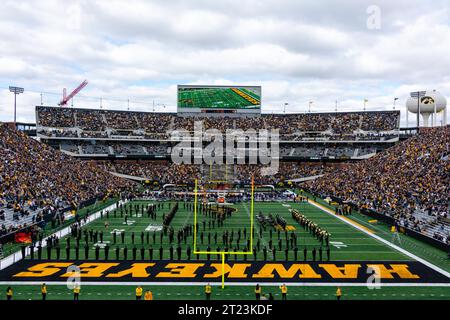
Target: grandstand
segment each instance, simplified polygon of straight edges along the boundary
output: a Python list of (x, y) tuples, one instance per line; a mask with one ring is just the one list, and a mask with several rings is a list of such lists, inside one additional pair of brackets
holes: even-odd
[(150, 158), (169, 158), (171, 150), (170, 137), (172, 131), (182, 129), (193, 132), (195, 121), (202, 121), (204, 129), (214, 128), (224, 132), (234, 129), (279, 129), (282, 157), (292, 160), (355, 159), (367, 158), (399, 141), (399, 112), (394, 111), (380, 112), (359, 112), (351, 113), (351, 122), (347, 113), (302, 114), (284, 115), (231, 115), (221, 116), (209, 115), (159, 114), (140, 112), (100, 110), (74, 109), (69, 113), (57, 108), (36, 106), (37, 134), (45, 142), (72, 155), (82, 157), (101, 156), (105, 157), (118, 156), (136, 156)]

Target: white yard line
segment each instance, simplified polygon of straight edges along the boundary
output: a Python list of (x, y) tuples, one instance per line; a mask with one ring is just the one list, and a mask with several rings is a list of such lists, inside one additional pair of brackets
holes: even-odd
[[(11, 265), (21, 260), (22, 260), (22, 254), (20, 250), (0, 260), (0, 271)], [(88, 224), (97, 219), (101, 217), (101, 212), (111, 211), (115, 209), (116, 207), (116, 203), (111, 204), (111, 205), (88, 216), (87, 222), (82, 224), (82, 226)], [(54, 235), (61, 239), (63, 237), (70, 234), (70, 229), (71, 225), (68, 226), (46, 237), (42, 241), (42, 245), (43, 249), (46, 245), (46, 239)], [(25, 256), (28, 256), (30, 253), (30, 249), (28, 246), (26, 249)], [(128, 200), (124, 201), (120, 200), (117, 204), (124, 204), (128, 202)]]
[(420, 262), (425, 265), (438, 272), (444, 275), (448, 278), (450, 278), (450, 273), (421, 258), (402, 248), (372, 233), (368, 232), (364, 229), (356, 225), (336, 214), (330, 209), (324, 207), (312, 201), (308, 200), (309, 203), (314, 206), (326, 213), (334, 217), (355, 228), (373, 238), (387, 245), (392, 248), (413, 259)]

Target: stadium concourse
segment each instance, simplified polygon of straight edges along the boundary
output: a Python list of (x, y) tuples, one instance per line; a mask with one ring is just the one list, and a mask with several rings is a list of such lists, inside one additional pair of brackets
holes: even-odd
[[(201, 116), (66, 108), (36, 107), (38, 139), (33, 139), (5, 124), (0, 125), (0, 220), (3, 257), (22, 250), (24, 257), (0, 271), (0, 289), (12, 285), (17, 299), (41, 298), (37, 286), (44, 282), (49, 285), (49, 299), (72, 299), (72, 293), (65, 285), (68, 276), (74, 275), (66, 269), (73, 265), (81, 269), (81, 299), (134, 299), (134, 287), (141, 285), (152, 290), (156, 299), (202, 299), (206, 284), (213, 283), (213, 299), (254, 299), (254, 285), (261, 284), (264, 294), (273, 293), (276, 299), (281, 297), (279, 284), (287, 282), (291, 299), (330, 299), (335, 297), (336, 287), (341, 287), (347, 299), (415, 299), (450, 299), (448, 254), (450, 228), (448, 195), (450, 127), (424, 129), (400, 142), (399, 129), (399, 112), (368, 112), (246, 116)], [(195, 120), (203, 120), (203, 128), (230, 129), (280, 129), (280, 166), (277, 174), (268, 177), (260, 175), (260, 165), (227, 165), (227, 182), (216, 186), (224, 196), (207, 190), (203, 180), (211, 168), (207, 165), (175, 164), (171, 162), (171, 131), (182, 128), (192, 132)], [(368, 269), (375, 269), (383, 287), (378, 292), (367, 289)], [(221, 291), (221, 267), (226, 269), (225, 289)], [(212, 253), (198, 255), (196, 249)], [(193, 183), (198, 178), (201, 190)], [(218, 200), (223, 196), (226, 206)], [(95, 213), (97, 219), (87, 219)], [(253, 194), (252, 181), (256, 184)]]

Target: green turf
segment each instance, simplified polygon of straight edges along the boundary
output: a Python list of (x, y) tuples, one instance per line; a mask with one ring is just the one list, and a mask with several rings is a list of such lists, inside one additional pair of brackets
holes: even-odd
[[(186, 89), (178, 91), (178, 104), (180, 108), (213, 108), (238, 109), (242, 108), (255, 107), (253, 103), (234, 92), (229, 88), (203, 88), (199, 89), (196, 88), (192, 89)], [(242, 88), (238, 88), (239, 90), (255, 99), (260, 103), (260, 97), (254, 93), (248, 90)]]
[[(299, 210), (309, 218), (331, 233), (331, 242), (341, 242), (347, 246), (338, 248), (331, 246), (331, 260), (357, 261), (410, 260), (412, 259), (388, 246), (310, 204), (305, 203), (265, 202), (255, 202), (255, 240), (261, 238), (261, 245), (267, 245), (270, 238), (268, 229), (261, 234), (256, 216), (260, 211), (265, 215), (278, 214), (285, 218), (288, 224), (294, 226), (298, 239), (299, 259), (304, 259), (301, 251), (305, 246), (309, 252), (313, 248), (318, 249), (321, 244), (292, 219), (288, 205)], [(147, 249), (150, 245), (155, 249), (153, 259), (159, 259), (158, 249), (161, 245), (158, 231), (155, 243), (150, 232), (150, 244), (144, 236), (144, 243), (141, 243), (140, 233), (151, 224), (157, 225), (162, 223), (162, 214), (169, 212), (169, 202), (164, 202), (164, 208), (157, 210), (157, 220), (151, 220), (146, 214), (137, 217), (132, 207), (136, 204), (158, 203), (153, 201), (135, 201), (126, 205), (132, 212), (128, 219), (135, 221), (129, 225), (124, 225), (124, 219), (116, 210), (116, 218), (112, 211), (107, 219), (105, 216), (85, 226), (87, 230), (92, 229), (104, 231), (104, 241), (109, 241), (111, 247), (109, 260), (115, 258), (114, 250), (115, 246), (131, 248), (135, 246), (139, 249), (143, 246)], [(450, 287), (384, 287), (378, 290), (370, 290), (364, 287), (344, 287), (344, 299), (450, 299)], [(196, 237), (200, 249), (207, 249), (207, 233), (218, 233), (219, 246), (223, 249), (221, 232), (226, 229), (235, 231), (246, 228), (249, 236), (250, 226), (250, 205), (246, 203), (232, 205), (238, 210), (226, 219), (224, 227), (203, 230), (202, 221), (211, 219), (198, 212), (199, 232)], [(134, 299), (134, 286), (104, 286), (82, 286), (82, 299)], [(203, 286), (161, 286), (150, 286), (157, 299), (203, 299)], [(409, 251), (420, 256), (437, 265), (449, 270), (448, 262), (445, 258), (445, 253), (408, 237), (402, 236), (402, 246)], [(309, 287), (291, 287), (289, 293), (291, 299), (334, 299), (334, 287)], [(226, 285), (226, 289), (214, 288), (213, 299), (253, 299), (253, 286), (231, 286)], [(170, 225), (176, 232), (187, 224), (193, 224), (194, 214), (192, 210), (184, 209), (181, 201), (179, 209)], [(375, 225), (368, 223), (369, 218), (356, 213), (348, 217), (375, 231), (377, 235), (390, 240), (389, 226), (379, 223)], [(39, 299), (39, 286), (15, 285), (16, 299)], [(51, 286), (49, 299), (71, 299), (71, 292), (63, 286)], [(113, 245), (113, 238), (111, 232), (115, 229), (125, 229), (126, 238), (122, 245), (120, 236), (117, 237), (117, 244)], [(162, 245), (164, 249), (164, 259), (168, 259), (170, 246), (168, 237), (164, 235)], [(94, 259), (94, 244), (90, 243), (89, 259)], [(285, 260), (285, 253), (277, 251), (277, 260)], [(182, 259), (186, 259), (186, 245), (182, 242)], [(278, 233), (273, 231), (273, 244), (277, 245)], [(278, 287), (265, 290), (278, 294)], [(204, 245), (200, 241), (200, 232), (204, 233)], [(188, 244), (192, 247), (193, 237), (188, 237)], [(246, 240), (242, 238), (240, 250), (245, 246)], [(84, 260), (84, 250), (80, 250), (80, 258)], [(135, 233), (134, 245), (131, 239), (131, 232)], [(211, 249), (215, 251), (216, 246), (212, 239)], [(262, 260), (263, 256), (259, 251), (257, 260)], [(65, 247), (65, 239), (61, 239), (61, 247)], [(236, 260), (244, 260), (243, 256), (237, 255)], [(61, 252), (61, 259), (65, 258), (64, 248)], [(103, 250), (100, 250), (100, 259), (103, 259)], [(234, 254), (227, 258), (235, 261)], [(72, 248), (71, 255), (72, 260), (75, 255)], [(288, 259), (293, 260), (292, 251)], [(274, 259), (269, 253), (268, 260)], [(281, 239), (284, 239), (284, 234), (280, 233)], [(147, 250), (145, 259), (149, 259)], [(44, 249), (43, 258), (47, 257)], [(129, 250), (128, 259), (132, 258)], [(123, 258), (123, 250), (119, 257)], [(216, 259), (216, 255), (212, 255), (212, 259)], [(108, 228), (104, 227), (107, 220)], [(174, 247), (178, 246), (175, 239)], [(251, 256), (247, 260), (254, 260)], [(172, 206), (176, 203), (171, 201)], [(2, 291), (5, 287), (0, 286)], [(138, 250), (138, 260), (140, 255)]]
[[(410, 258), (382, 243), (370, 237), (349, 225), (343, 223), (334, 217), (307, 203), (291, 203), (292, 208), (297, 208), (310, 219), (331, 233), (331, 241), (342, 242), (346, 247), (337, 248), (331, 245), (331, 260), (354, 261), (410, 260)], [(105, 243), (109, 243), (111, 249), (109, 259), (113, 258), (114, 248), (118, 245), (121, 249), (125, 246), (130, 250), (134, 245), (139, 250), (142, 246), (146, 248), (151, 246), (155, 249), (153, 259), (159, 258), (158, 248), (162, 245), (164, 247), (164, 258), (168, 260), (171, 245), (176, 248), (176, 240), (170, 245), (168, 237), (164, 235), (162, 244), (160, 240), (160, 232), (156, 232), (155, 243), (151, 231), (148, 244), (145, 234), (143, 244), (139, 235), (150, 225), (162, 225), (162, 214), (169, 212), (168, 201), (163, 209), (158, 210), (156, 222), (145, 215), (136, 217), (136, 213), (132, 208), (134, 204), (151, 203), (147, 201), (135, 201), (126, 205), (132, 212), (128, 220), (129, 225), (124, 225), (124, 219), (117, 211), (115, 218), (112, 211), (107, 219), (106, 215), (87, 225), (85, 229), (103, 231)], [(211, 249), (215, 250), (218, 245), (223, 251), (225, 247), (222, 242), (222, 234), (224, 230), (235, 231), (247, 229), (247, 238), (250, 234), (250, 208), (247, 203), (233, 205), (237, 210), (230, 218), (226, 219), (223, 227), (212, 229), (203, 231), (202, 221), (209, 221), (208, 217), (198, 214), (199, 230), (197, 234), (197, 249), (205, 252), (207, 247), (207, 234), (211, 232)], [(292, 218), (288, 207), (284, 207), (281, 202), (255, 202), (255, 216), (260, 211), (266, 215), (270, 213), (279, 215), (285, 218), (288, 224), (294, 226), (298, 239), (299, 254), (298, 258), (303, 258), (301, 250), (306, 247), (308, 251), (308, 260), (312, 260), (311, 252), (313, 248), (319, 249), (321, 245), (319, 241), (298, 225)], [(170, 225), (176, 232), (186, 224), (193, 224), (194, 213), (181, 205)], [(255, 218), (255, 229), (254, 246), (259, 237), (261, 242), (261, 248), (257, 258), (262, 261), (262, 245), (267, 247), (270, 239), (268, 227), (260, 236), (260, 228)], [(112, 232), (115, 229), (125, 230), (125, 240), (123, 244), (119, 235), (114, 246)], [(186, 249), (189, 244), (193, 250), (193, 237), (188, 237), (188, 244), (181, 243), (182, 251), (182, 259), (186, 259)], [(276, 260), (285, 260), (285, 255), (284, 251), (276, 250)], [(95, 248), (94, 243), (90, 243), (89, 259), (94, 259)], [(272, 236), (273, 245), (278, 246), (278, 234), (274, 230)], [(75, 255), (74, 240), (71, 239), (72, 247), (70, 255), (73, 260)], [(247, 241), (241, 238), (239, 251), (243, 251)], [(213, 235), (216, 231), (218, 235), (218, 244), (214, 244)], [(65, 237), (59, 241), (61, 248), (65, 247)], [(61, 259), (66, 259), (65, 249), (61, 249)], [(285, 235), (281, 231), (280, 237), (284, 246)], [(200, 236), (204, 232), (204, 243), (201, 245)], [(104, 251), (100, 249), (100, 259), (104, 259)], [(237, 255), (236, 260), (244, 260), (243, 255)], [(273, 256), (269, 252), (267, 260), (273, 260)], [(234, 260), (236, 259), (232, 253), (227, 259)], [(80, 250), (80, 257), (84, 258), (84, 250)], [(292, 250), (288, 259), (294, 259)], [(124, 258), (122, 249), (119, 259)], [(134, 243), (132, 241), (132, 232), (135, 236)], [(105, 226), (106, 221), (108, 222), (108, 230)], [(128, 259), (132, 258), (129, 250)], [(42, 257), (46, 257), (45, 249)], [(52, 257), (56, 257), (54, 251)]]
[[(399, 234), (400, 238), (400, 242), (394, 240), (394, 244), (420, 257), (449, 272), (450, 272), (450, 265), (447, 252), (444, 251), (424, 242), (403, 234)], [(351, 215), (347, 216), (347, 217), (376, 232), (377, 235), (388, 241), (392, 241), (393, 237), (391, 231), (390, 232), (391, 226), (378, 219), (376, 224), (368, 222), (375, 219), (374, 218), (364, 215), (355, 210), (353, 210)], [(317, 202), (333, 210), (336, 209), (323, 200), (317, 198)]]
[[(449, 288), (435, 287), (411, 287), (407, 288), (395, 287), (383, 287), (379, 289), (370, 289), (363, 287), (342, 287), (343, 300), (421, 300), (434, 299), (450, 300), (450, 292)], [(81, 286), (80, 300), (135, 300), (135, 286)], [(155, 300), (172, 300), (176, 299), (191, 300), (205, 300), (203, 286), (147, 286), (143, 284), (143, 289), (152, 291)], [(288, 287), (288, 299), (311, 300), (335, 300), (336, 287)], [(255, 300), (254, 286), (227, 286), (223, 289), (213, 286), (212, 299), (219, 300)], [(41, 300), (40, 285), (12, 285), (14, 293), (13, 300)], [(48, 285), (48, 300), (71, 300), (73, 296), (72, 291), (65, 286), (57, 285), (58, 286)], [(262, 294), (272, 293), (276, 300), (281, 299), (280, 290), (277, 286), (262, 286)], [(0, 285), (1, 299), (5, 299), (6, 286)]]

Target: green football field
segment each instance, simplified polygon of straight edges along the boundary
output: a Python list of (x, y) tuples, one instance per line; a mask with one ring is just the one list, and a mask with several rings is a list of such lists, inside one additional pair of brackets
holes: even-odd
[(228, 109), (242, 109), (260, 107), (260, 97), (256, 94), (244, 88), (236, 88), (250, 98), (255, 99), (251, 101), (239, 95), (230, 88), (205, 88), (199, 89), (195, 88), (193, 89), (183, 89), (178, 92), (178, 106), (181, 108), (215, 108), (219, 109), (223, 108)]
[[(258, 252), (256, 260), (263, 261), (263, 246), (269, 247), (270, 237), (270, 227), (262, 231), (255, 216), (260, 212), (265, 215), (278, 214), (286, 220), (287, 224), (296, 229), (288, 232), (297, 234), (298, 256), (296, 262), (304, 260), (304, 249), (307, 248), (307, 262), (312, 260), (312, 250), (324, 247), (322, 262), (328, 262), (325, 245), (321, 243), (292, 218), (289, 209), (296, 209), (320, 226), (331, 233), (330, 246), (330, 260), (350, 263), (392, 261), (399, 263), (415, 261), (410, 256), (371, 236), (375, 235), (387, 241), (394, 240), (388, 226), (380, 222), (370, 223), (371, 219), (356, 212), (343, 218), (326, 211), (330, 206), (319, 200), (320, 204), (284, 202), (254, 202), (254, 232), (253, 247), (259, 238), (261, 248)], [(115, 248), (120, 247), (119, 261), (124, 259), (123, 247), (128, 247), (127, 260), (132, 260), (132, 248), (136, 246), (137, 252), (136, 262), (150, 262), (148, 248), (153, 247), (153, 261), (159, 260), (159, 248), (163, 247), (163, 260), (169, 260), (170, 246), (177, 247), (177, 237), (171, 245), (167, 234), (160, 238), (161, 231), (149, 231), (161, 226), (163, 214), (169, 213), (169, 202), (164, 202), (164, 207), (157, 210), (156, 220), (133, 210), (136, 204), (147, 205), (156, 201), (134, 201), (126, 204), (129, 214), (127, 225), (118, 210), (85, 226), (87, 230), (96, 230), (104, 233), (103, 244), (108, 243), (110, 247), (109, 260), (115, 260)], [(177, 283), (176, 279), (167, 283), (123, 282), (101, 284), (90, 278), (82, 281), (81, 299), (134, 299), (134, 288), (139, 284), (153, 292), (155, 299), (204, 299), (203, 288), (204, 282)], [(199, 226), (196, 239), (198, 249), (203, 251), (209, 246), (214, 252), (219, 246), (223, 251), (222, 236), (224, 230), (232, 231), (236, 234), (241, 231), (241, 238), (239, 252), (243, 250), (250, 235), (250, 203), (240, 203), (232, 206), (235, 210), (222, 227), (212, 226), (210, 217), (198, 212), (197, 217)], [(348, 284), (343, 280), (341, 285), (345, 299), (450, 299), (450, 288), (448, 284), (435, 286), (420, 285), (398, 286), (394, 284), (376, 289)], [(409, 237), (400, 234), (395, 240), (396, 245), (446, 271), (450, 271), (449, 261), (444, 252)], [(316, 283), (307, 283), (299, 285), (289, 285), (288, 299), (334, 299), (337, 285), (330, 283), (321, 286)], [(254, 299), (254, 283), (237, 284), (225, 281), (223, 289), (218, 281), (213, 281), (213, 299)], [(12, 285), (15, 293), (14, 299), (40, 299), (39, 283), (36, 278), (32, 285), (13, 281), (0, 285), (0, 289), (5, 292), (7, 284)], [(180, 201), (179, 209), (170, 224), (176, 233), (181, 227), (194, 222), (194, 213), (191, 207), (187, 208)], [(72, 293), (65, 285), (57, 284), (52, 285), (51, 281), (46, 281), (49, 286), (48, 299), (72, 299)], [(263, 293), (272, 293), (276, 299), (280, 297), (279, 287), (273, 283), (261, 281)], [(230, 254), (226, 256), (228, 262), (250, 263), (256, 257)], [(275, 258), (268, 249), (267, 262), (281, 262), (286, 260), (285, 250), (277, 250)], [(193, 249), (193, 236), (188, 236), (186, 244), (181, 240), (181, 261), (188, 261), (186, 249), (188, 245)], [(89, 258), (85, 259), (84, 250), (80, 250), (80, 260), (90, 262), (95, 260), (95, 243), (89, 242)], [(272, 230), (272, 245), (278, 247), (278, 236), (284, 242), (285, 233)], [(206, 256), (191, 253), (191, 262), (201, 262), (206, 260)], [(125, 232), (124, 244), (118, 235), (114, 244), (112, 232)], [(294, 252), (290, 249), (287, 261), (294, 261)], [(210, 258), (220, 264), (220, 257), (213, 253)], [(99, 261), (105, 261), (104, 251), (100, 250)], [(145, 248), (145, 256), (141, 261), (140, 248)], [(65, 261), (66, 255), (62, 248), (60, 260)], [(75, 258), (75, 249), (71, 248), (70, 259)], [(65, 248), (66, 238), (60, 240), (61, 247)], [(176, 253), (173, 253), (173, 262), (178, 260)], [(214, 239), (214, 233), (218, 234), (217, 244)], [(46, 250), (43, 250), (43, 259), (46, 259)], [(145, 232), (142, 243), (141, 232)], [(242, 236), (245, 228), (247, 236)], [(203, 245), (200, 241), (203, 232)], [(134, 232), (134, 244), (131, 238)], [(54, 251), (51, 258), (55, 259)], [(171, 202), (172, 208), (176, 202)], [(83, 281), (89, 282), (83, 286)], [(316, 260), (320, 260), (317, 253)], [(208, 233), (210, 238), (208, 245)]]

